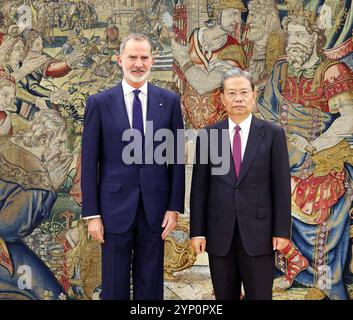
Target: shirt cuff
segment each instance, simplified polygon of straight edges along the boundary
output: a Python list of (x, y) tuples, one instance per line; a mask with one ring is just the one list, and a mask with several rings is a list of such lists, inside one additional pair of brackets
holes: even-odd
[(95, 218), (101, 218), (101, 215), (92, 215), (94, 216), (81, 217), (81, 219), (86, 220), (92, 219)]
[(207, 237), (203, 236), (195, 236), (190, 239), (197, 239), (195, 238), (204, 239)]

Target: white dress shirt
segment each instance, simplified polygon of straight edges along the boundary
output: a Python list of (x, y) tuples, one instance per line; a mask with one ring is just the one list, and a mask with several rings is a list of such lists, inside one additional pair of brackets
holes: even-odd
[[(247, 143), (249, 135), (251, 124), (252, 118), (252, 114), (250, 113), (248, 117), (242, 121), (239, 125), (241, 129), (239, 132), (241, 140), (241, 159), (243, 160)], [(238, 126), (229, 118), (228, 117), (229, 130), (229, 134), (231, 143), (231, 148), (233, 152), (233, 139), (235, 131), (235, 127)]]
[[(134, 95), (133, 91), (137, 89), (128, 84), (124, 78), (122, 81), (122, 88), (124, 96), (124, 100), (130, 126), (132, 129), (133, 113), (133, 103)], [(148, 85), (147, 81), (137, 90), (141, 91), (138, 96), (141, 102), (142, 108), (143, 121), (144, 133), (146, 129), (147, 113), (147, 103)], [(84, 217), (81, 219), (89, 219), (102, 217), (99, 215), (94, 215), (92, 216)]]
[[(122, 87), (124, 95), (124, 99), (127, 113), (130, 125), (131, 129), (132, 127), (133, 111), (133, 103), (134, 95), (133, 91), (137, 89), (128, 84), (125, 80), (124, 78), (122, 81)], [(143, 121), (144, 131), (144, 133), (146, 129), (147, 109), (147, 98), (148, 86), (147, 81), (137, 90), (141, 91), (138, 96), (141, 102), (142, 108)]]
[[(250, 113), (248, 117), (242, 121), (239, 125), (241, 129), (239, 132), (241, 140), (241, 159), (243, 160), (249, 135), (251, 124), (252, 118), (252, 114)], [(228, 119), (229, 129), (229, 133), (231, 145), (231, 149), (233, 150), (233, 139), (235, 131), (235, 126), (236, 128), (237, 124), (233, 122), (229, 117)], [(203, 239), (206, 237), (202, 236), (196, 236), (191, 238), (199, 238)]]

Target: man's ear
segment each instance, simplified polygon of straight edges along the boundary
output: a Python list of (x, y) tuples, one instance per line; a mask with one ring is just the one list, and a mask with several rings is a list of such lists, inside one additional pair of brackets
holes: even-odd
[(117, 60), (120, 67), (122, 67), (122, 59), (121, 55), (118, 55), (118, 59)]
[(256, 102), (257, 94), (257, 89), (254, 89), (253, 94), (254, 99)]

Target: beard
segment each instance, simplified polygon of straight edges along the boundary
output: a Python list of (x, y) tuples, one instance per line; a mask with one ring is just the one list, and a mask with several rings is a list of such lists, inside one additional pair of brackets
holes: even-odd
[[(131, 82), (136, 83), (144, 82), (148, 77), (150, 73), (151, 68), (150, 68), (147, 70), (143, 69), (139, 69), (127, 70), (123, 67), (123, 72), (124, 76), (130, 80)], [(145, 73), (141, 76), (135, 76), (131, 73), (138, 71), (144, 71)]]
[(286, 50), (288, 57), (288, 61), (289, 65), (300, 66), (302, 66), (305, 62), (309, 60), (313, 53), (313, 46), (307, 45), (305, 45), (301, 43), (295, 43), (293, 44), (289, 44), (286, 49)]
[(228, 34), (233, 35), (234, 35), (235, 32), (238, 26), (238, 23), (233, 23), (231, 24), (226, 25), (222, 24), (221, 25), (222, 29), (228, 33)]
[(49, 149), (44, 151), (42, 159), (46, 163), (48, 167), (53, 167), (59, 163), (60, 163), (61, 159), (61, 152), (50, 150), (50, 147)]
[(53, 169), (62, 164), (67, 158), (71, 156), (67, 153), (63, 153), (62, 151), (59, 151), (54, 148), (47, 148), (43, 153), (42, 159), (46, 164), (49, 170)]

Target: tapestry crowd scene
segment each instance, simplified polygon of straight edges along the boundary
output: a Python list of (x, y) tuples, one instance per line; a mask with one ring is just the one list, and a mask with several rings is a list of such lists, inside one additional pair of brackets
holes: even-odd
[(288, 245), (275, 253), (275, 272), (272, 297), (277, 300), (353, 300), (353, 6), (351, 0), (0, 0), (0, 299), (43, 300), (98, 300), (102, 298), (102, 246), (88, 234), (87, 220), (82, 219), (81, 160), (84, 117), (90, 96), (112, 88), (122, 81), (124, 74), (119, 61), (122, 39), (132, 33), (143, 34), (150, 39), (154, 61), (147, 81), (151, 84), (179, 94), (183, 121), (185, 129), (185, 205), (176, 227), (164, 240), (164, 300), (215, 299), (210, 274), (207, 253), (197, 256), (190, 241), (190, 193), (197, 132), (228, 118), (223, 102), (222, 75), (236, 67), (253, 75), (257, 94), (252, 113), (256, 118), (268, 121), (284, 130), (289, 156), (291, 195), (291, 235)]

